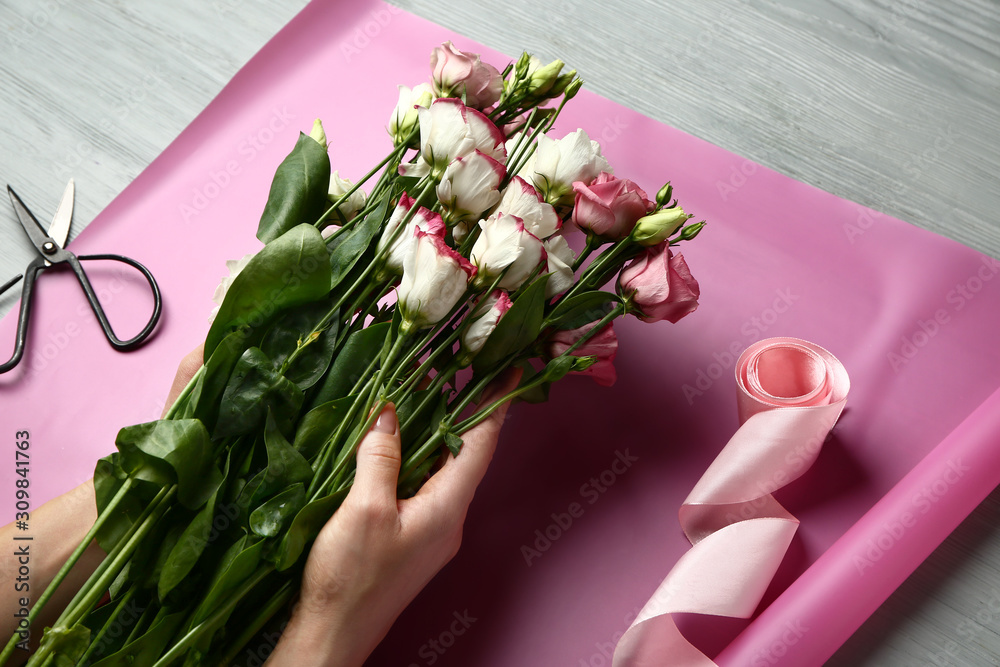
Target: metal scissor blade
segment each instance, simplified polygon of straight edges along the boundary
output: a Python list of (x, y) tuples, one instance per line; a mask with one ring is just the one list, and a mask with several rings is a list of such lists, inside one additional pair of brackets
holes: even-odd
[(64, 191), (61, 201), (53, 219), (48, 229), (48, 236), (53, 240), (61, 247), (65, 247), (71, 225), (73, 215), (75, 191), (75, 181), (71, 177)]
[(53, 239), (51, 239), (13, 189), (8, 184), (7, 189), (14, 209), (20, 223), (40, 254), (47, 254), (44, 249), (47, 243), (54, 243)]

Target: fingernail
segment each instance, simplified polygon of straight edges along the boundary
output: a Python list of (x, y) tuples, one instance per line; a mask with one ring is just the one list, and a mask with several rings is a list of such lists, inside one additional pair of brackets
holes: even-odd
[(388, 404), (382, 411), (378, 417), (373, 429), (376, 432), (387, 434), (395, 434), (398, 429), (398, 422), (393, 404)]

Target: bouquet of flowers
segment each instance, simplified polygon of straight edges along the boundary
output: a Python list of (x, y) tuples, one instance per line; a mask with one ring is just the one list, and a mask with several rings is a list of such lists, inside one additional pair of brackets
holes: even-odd
[[(395, 404), (404, 448), (398, 494), (408, 496), (420, 487), (444, 451), (461, 456), (463, 434), (511, 398), (543, 402), (551, 384), (571, 373), (586, 373), (607, 386), (614, 382), (615, 319), (630, 313), (646, 321), (676, 321), (697, 308), (698, 285), (675, 246), (696, 236), (705, 222), (691, 223), (666, 184), (651, 200), (635, 182), (614, 176), (599, 147), (581, 129), (555, 140), (546, 134), (583, 82), (559, 60), (545, 65), (525, 54), (501, 71), (447, 42), (431, 54), (432, 82), (399, 89), (399, 102), (388, 124), (393, 150), (355, 184), (332, 172), (323, 125), (318, 121), (278, 167), (256, 234), (265, 247), (237, 267), (205, 340), (204, 365), (161, 420), (121, 429), (114, 453), (98, 462), (94, 482), (100, 518), (32, 611), (35, 616), (94, 538), (108, 555), (44, 636), (29, 665), (223, 665), (293, 597), (309, 545), (352, 487), (356, 447), (386, 404)], [(486, 384), (514, 365), (524, 370), (517, 388), (497, 402), (478, 404)], [(583, 231), (576, 251), (566, 237), (570, 227)], [(13, 636), (2, 657), (6, 660), (23, 637)], [(617, 277), (612, 291), (600, 288)]]

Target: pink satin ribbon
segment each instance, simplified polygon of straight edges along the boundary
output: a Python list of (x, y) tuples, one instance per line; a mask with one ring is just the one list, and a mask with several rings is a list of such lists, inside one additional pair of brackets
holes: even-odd
[(680, 509), (678, 520), (693, 546), (678, 561), (619, 642), (613, 658), (613, 667), (709, 667), (716, 664), (682, 636), (671, 614), (694, 613), (741, 618), (751, 617), (781, 562), (800, 522), (770, 495), (803, 474), (814, 463), (824, 440), (844, 409), (850, 381), (842, 364), (829, 352), (813, 343), (793, 338), (772, 338), (756, 343), (743, 352), (736, 365), (740, 427), (695, 486)]

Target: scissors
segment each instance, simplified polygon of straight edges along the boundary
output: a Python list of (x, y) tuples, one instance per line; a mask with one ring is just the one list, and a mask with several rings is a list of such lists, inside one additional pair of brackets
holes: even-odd
[[(159, 287), (149, 270), (137, 261), (121, 255), (105, 254), (78, 256), (64, 249), (72, 221), (75, 191), (74, 179), (70, 179), (54, 218), (46, 231), (9, 185), (7, 189), (17, 217), (39, 255), (29, 263), (23, 274), (17, 276), (0, 287), (0, 296), (24, 277), (14, 352), (9, 361), (0, 365), (0, 374), (9, 371), (19, 363), (23, 354), (33, 300), (35, 281), (40, 273), (55, 266), (68, 266), (72, 268), (110, 344), (117, 350), (123, 351), (135, 348), (147, 339), (155, 327), (161, 313), (162, 303)], [(153, 313), (144, 327), (135, 337), (122, 341), (115, 334), (93, 287), (81, 263), (89, 260), (111, 260), (125, 263), (139, 270), (145, 277), (152, 291), (154, 302)]]

